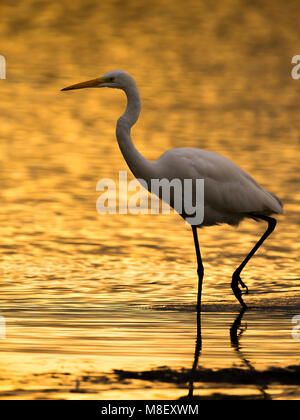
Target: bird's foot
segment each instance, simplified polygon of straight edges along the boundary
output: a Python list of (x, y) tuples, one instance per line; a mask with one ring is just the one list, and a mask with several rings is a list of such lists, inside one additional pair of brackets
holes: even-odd
[[(237, 299), (240, 303), (244, 309), (248, 309), (247, 305), (244, 302), (242, 298), (242, 294), (248, 294), (248, 288), (245, 284), (241, 279), (238, 273), (234, 273), (232, 277), (232, 281), (231, 286), (234, 294)], [(247, 290), (243, 291), (239, 288), (239, 284), (245, 289)]]
[(245, 283), (241, 279), (239, 274), (235, 274), (234, 273), (233, 278), (237, 279), (238, 283), (242, 286), (241, 287), (245, 289), (246, 290), (241, 291), (241, 294), (245, 294), (245, 295), (249, 294), (249, 290)]

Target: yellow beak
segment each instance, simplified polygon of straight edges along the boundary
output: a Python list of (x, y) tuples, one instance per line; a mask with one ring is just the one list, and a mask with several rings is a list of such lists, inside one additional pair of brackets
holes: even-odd
[(99, 78), (98, 78), (83, 82), (72, 85), (65, 88), (61, 89), (61, 91), (65, 91), (69, 90), (85, 88), (90, 88), (95, 87), (101, 84), (102, 83), (104, 83), (108, 80), (105, 78), (101, 77)]

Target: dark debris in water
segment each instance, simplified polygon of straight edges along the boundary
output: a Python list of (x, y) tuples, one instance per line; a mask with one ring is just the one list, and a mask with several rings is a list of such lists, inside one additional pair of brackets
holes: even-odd
[[(293, 313), (297, 313), (300, 309), (300, 304), (297, 302), (290, 302), (286, 304), (276, 304), (272, 302), (268, 305), (260, 305), (259, 303), (253, 304), (248, 305), (248, 309), (253, 312), (264, 312)], [(201, 304), (201, 312), (204, 313), (214, 312), (223, 313), (221, 312), (235, 313), (240, 310), (240, 306), (238, 304), (222, 303), (211, 303), (207, 304)], [(163, 311), (186, 312), (196, 312), (197, 309), (195, 304), (167, 304), (163, 305), (153, 305), (148, 308), (155, 311)]]
[(195, 371), (188, 369), (175, 370), (167, 367), (161, 367), (157, 369), (139, 372), (120, 370), (114, 370), (114, 373), (118, 376), (120, 380), (129, 379), (135, 379), (151, 381), (156, 381), (179, 384), (185, 384), (191, 381), (198, 382), (228, 383), (233, 384), (265, 384), (278, 383), (286, 385), (300, 385), (300, 365), (283, 368), (277, 367), (271, 367), (263, 371), (257, 371), (238, 368), (227, 368), (216, 370), (203, 368), (199, 368)]
[(249, 401), (258, 400), (263, 400), (267, 399), (263, 396), (254, 394), (252, 395), (239, 395), (241, 394), (235, 395), (231, 395), (219, 393), (214, 393), (210, 395), (200, 396), (202, 395), (193, 396), (187, 395), (189, 396), (180, 397), (179, 400), (206, 400), (234, 400), (232, 401), (241, 400), (251, 400)]

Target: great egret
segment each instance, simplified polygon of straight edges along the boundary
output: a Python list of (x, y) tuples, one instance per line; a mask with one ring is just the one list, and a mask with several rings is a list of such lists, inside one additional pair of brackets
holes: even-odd
[[(242, 292), (238, 285), (246, 289), (243, 293), (248, 294), (248, 289), (240, 277), (241, 271), (264, 241), (276, 227), (276, 220), (269, 215), (282, 213), (282, 202), (273, 194), (265, 190), (251, 177), (235, 164), (226, 158), (214, 152), (193, 148), (179, 148), (166, 151), (154, 162), (146, 160), (134, 146), (130, 135), (131, 129), (138, 119), (141, 108), (139, 92), (134, 79), (126, 72), (119, 70), (115, 70), (107, 73), (101, 77), (64, 88), (62, 91), (85, 88), (100, 88), (104, 87), (115, 88), (123, 90), (127, 97), (127, 106), (124, 114), (118, 119), (116, 127), (116, 136), (121, 151), (130, 169), (136, 178), (144, 179), (149, 184), (150, 179), (178, 179), (182, 180), (189, 179), (204, 179), (204, 222), (199, 226), (192, 225), (193, 234), (198, 266), (198, 292), (197, 309), (200, 310), (202, 283), (204, 272), (198, 240), (197, 228), (225, 223), (236, 227), (242, 219), (251, 218), (257, 221), (263, 220), (268, 223), (267, 230), (233, 274), (231, 285), (234, 294), (243, 307), (248, 308), (242, 299)], [(186, 218), (186, 214), (182, 213), (181, 217)]]

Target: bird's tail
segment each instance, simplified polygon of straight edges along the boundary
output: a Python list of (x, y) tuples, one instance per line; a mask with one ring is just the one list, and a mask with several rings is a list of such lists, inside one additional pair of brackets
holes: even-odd
[(283, 206), (284, 205), (282, 200), (281, 200), (274, 194), (268, 191), (271, 196), (277, 201), (281, 208), (281, 212), (282, 212)]

